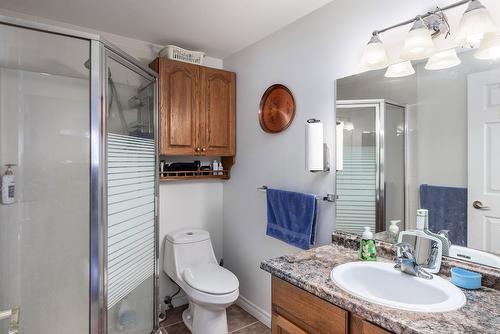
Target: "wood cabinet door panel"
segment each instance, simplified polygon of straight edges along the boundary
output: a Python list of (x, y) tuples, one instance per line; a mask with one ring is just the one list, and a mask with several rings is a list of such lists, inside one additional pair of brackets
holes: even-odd
[(194, 65), (168, 60), (161, 57), (160, 65), (160, 155), (194, 155), (196, 149), (199, 145), (198, 115), (199, 111), (199, 68)]
[(285, 318), (279, 315), (280, 314), (273, 313), (272, 316), (272, 334), (310, 334), (291, 322)]
[(201, 72), (202, 90), (202, 94), (200, 130), (200, 137), (202, 141), (202, 148), (206, 151), (205, 155), (218, 156), (229, 156), (235, 154), (235, 73), (209, 68), (202, 68)]
[(280, 315), (304, 329), (306, 332), (316, 334), (346, 334), (348, 331), (348, 315), (346, 311), (313, 295), (308, 292), (280, 279), (273, 276), (272, 281), (272, 299), (273, 309)]

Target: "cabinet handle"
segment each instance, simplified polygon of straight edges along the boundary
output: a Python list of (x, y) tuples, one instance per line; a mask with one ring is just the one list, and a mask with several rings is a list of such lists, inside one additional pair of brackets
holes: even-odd
[(201, 149), (198, 147), (194, 150), (197, 152), (200, 152)]
[(202, 149), (202, 152), (206, 152), (206, 148), (204, 146)]

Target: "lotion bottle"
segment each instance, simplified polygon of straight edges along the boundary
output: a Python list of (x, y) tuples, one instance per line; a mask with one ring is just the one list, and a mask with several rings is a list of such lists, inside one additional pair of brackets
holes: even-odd
[(389, 232), (389, 236), (391, 240), (389, 241), (393, 242), (397, 242), (399, 232), (399, 228), (398, 223), (400, 223), (400, 220), (392, 220), (390, 221)]
[(11, 204), (15, 202), (15, 177), (14, 172), (11, 167), (15, 165), (12, 164), (6, 164), (7, 168), (4, 174), (1, 179), (1, 200), (2, 204)]

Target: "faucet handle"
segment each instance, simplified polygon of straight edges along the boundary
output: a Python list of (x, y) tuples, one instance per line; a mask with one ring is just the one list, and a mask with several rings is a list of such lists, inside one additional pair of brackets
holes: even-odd
[(439, 233), (436, 234), (444, 236), (445, 238), (449, 240), (449, 232), (451, 231), (444, 229), (437, 232)]
[(413, 248), (410, 244), (403, 242), (393, 245), (396, 249), (396, 257), (399, 258), (403, 258), (407, 259), (414, 260), (416, 259), (415, 254), (415, 252)]

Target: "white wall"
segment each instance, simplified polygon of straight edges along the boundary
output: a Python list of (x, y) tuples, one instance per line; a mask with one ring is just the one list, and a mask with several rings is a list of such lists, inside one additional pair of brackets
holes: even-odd
[[(222, 203), (223, 189), (221, 181), (174, 181), (170, 183), (161, 183), (160, 189), (160, 269), (162, 269), (163, 260), (164, 242), (165, 235), (171, 231), (184, 228), (200, 228), (209, 231), (211, 236), (215, 254), (218, 259), (222, 258), (223, 250), (222, 243), (223, 227), (222, 220), (223, 201)], [(164, 296), (171, 295), (176, 291), (176, 287), (163, 272), (160, 272), (160, 299), (163, 300)], [(175, 306), (185, 302), (184, 298), (174, 298)]]
[[(333, 172), (326, 175), (312, 175), (304, 170), (304, 123), (307, 118), (320, 118), (325, 124), (325, 137), (333, 148), (334, 108), (333, 80), (358, 72), (358, 63), (363, 46), (369, 39), (372, 31), (413, 17), (437, 5), (447, 5), (450, 1), (347, 0), (336, 0), (261, 41), (225, 59), (224, 68), (237, 72), (238, 77), (237, 92), (237, 132), (238, 160), (232, 171), (232, 178), (224, 187), (224, 254), (226, 265), (240, 278), (240, 293), (247, 301), (270, 314), (270, 275), (259, 269), (260, 262), (265, 259), (296, 251), (296, 249), (265, 236), (266, 215), (264, 195), (254, 189), (263, 184), (281, 188), (316, 192), (321, 194), (332, 191), (334, 183)], [(269, 85), (277, 82), (287, 85), (294, 94), (297, 104), (297, 114), (291, 127), (281, 134), (269, 135), (260, 130), (257, 118), (258, 105), (262, 94)], [(406, 33), (406, 27), (382, 36), (390, 50), (391, 57), (395, 57)], [(334, 207), (330, 204), (322, 204), (320, 222), (334, 225)], [(500, 3), (493, 0), (484, 0), (485, 4), (500, 23)], [(458, 16), (450, 18), (452, 26), (456, 26)], [(463, 8), (453, 12), (462, 12)]]

